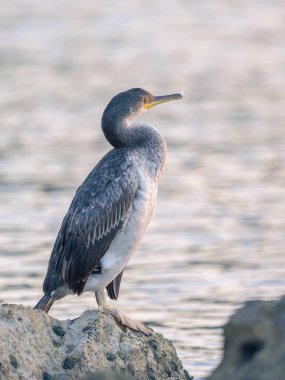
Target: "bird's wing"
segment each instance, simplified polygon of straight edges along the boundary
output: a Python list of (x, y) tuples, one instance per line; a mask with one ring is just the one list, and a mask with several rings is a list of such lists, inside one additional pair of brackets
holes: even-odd
[(99, 265), (99, 261), (104, 255), (118, 232), (123, 229), (130, 213), (135, 195), (139, 185), (138, 178), (131, 161), (121, 152), (117, 153), (113, 150), (103, 158), (78, 189), (67, 214), (64, 219), (53, 250), (52, 256), (55, 263), (56, 272), (72, 291), (81, 295), (88, 277), (95, 267)]

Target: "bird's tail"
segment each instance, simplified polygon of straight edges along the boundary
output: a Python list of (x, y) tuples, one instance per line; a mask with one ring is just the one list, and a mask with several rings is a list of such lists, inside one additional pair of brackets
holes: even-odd
[(45, 294), (39, 301), (34, 308), (35, 309), (40, 309), (48, 313), (48, 312), (52, 305), (54, 301), (54, 298), (47, 294)]

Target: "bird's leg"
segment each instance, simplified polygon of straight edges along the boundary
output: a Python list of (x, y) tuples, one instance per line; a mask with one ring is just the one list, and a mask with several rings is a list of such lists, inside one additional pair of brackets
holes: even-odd
[(145, 334), (145, 335), (149, 335), (150, 334), (150, 330), (145, 327), (142, 323), (138, 321), (132, 320), (124, 314), (118, 310), (114, 308), (113, 308), (107, 304), (106, 299), (104, 292), (104, 290), (102, 290), (95, 292), (95, 294), (96, 300), (99, 306), (99, 310), (104, 313), (112, 315), (115, 320), (123, 325), (124, 325), (133, 330), (141, 332)]

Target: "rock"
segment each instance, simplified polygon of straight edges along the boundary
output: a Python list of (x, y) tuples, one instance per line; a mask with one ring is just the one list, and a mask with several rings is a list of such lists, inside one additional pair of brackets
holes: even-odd
[(183, 368), (172, 343), (164, 339), (162, 335), (152, 332), (148, 337), (118, 325), (112, 317), (93, 310), (85, 311), (78, 319), (61, 321), (55, 319), (43, 312), (19, 305), (1, 304), (0, 309), (0, 379), (11, 380), (17, 379), (56, 380), (74, 379), (105, 380), (126, 379), (147, 380), (186, 380), (192, 378)]
[(232, 317), (224, 329), (224, 335), (225, 339), (224, 348), (224, 357), (221, 363), (208, 380), (223, 380), (227, 379), (236, 380), (280, 380), (285, 378), (285, 296), (280, 301), (250, 301)]

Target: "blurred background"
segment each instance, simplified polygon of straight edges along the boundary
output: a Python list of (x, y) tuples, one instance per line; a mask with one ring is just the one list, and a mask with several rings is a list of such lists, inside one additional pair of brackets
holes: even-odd
[[(2, 0), (0, 10), (0, 301), (33, 306), (42, 295), (42, 285), (50, 253), (59, 228), (76, 189), (103, 154), (110, 148), (100, 130), (100, 119), (105, 106), (112, 96), (131, 87), (141, 87), (158, 95), (184, 90), (184, 101), (162, 105), (145, 114), (142, 119), (155, 125), (164, 135), (168, 143), (168, 165), (161, 182), (156, 210), (140, 248), (124, 274), (118, 306), (130, 316), (149, 324), (173, 341), (185, 366), (196, 379), (201, 379), (213, 369), (220, 360), (222, 345), (221, 327), (236, 308), (249, 299), (276, 299), (284, 292), (285, 280), (284, 230), (285, 226), (285, 133), (284, 129), (285, 115), (285, 6), (283, 0), (216, 0), (192, 1), (186, 0), (126, 1), (72, 1)], [(84, 294), (81, 298), (68, 297), (55, 304), (51, 311), (52, 316), (63, 319), (77, 317), (87, 308), (97, 307), (93, 296)]]

